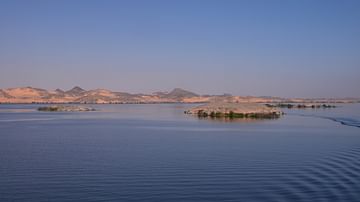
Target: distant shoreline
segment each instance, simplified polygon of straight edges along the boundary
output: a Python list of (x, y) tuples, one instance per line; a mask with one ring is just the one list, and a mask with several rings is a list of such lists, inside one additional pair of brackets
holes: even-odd
[[(129, 104), (204, 104), (209, 103), (212, 101), (202, 102), (179, 102), (173, 101), (175, 102), (0, 102), (0, 104), (33, 104), (37, 105), (48, 104), (86, 104), (84, 105), (90, 104), (97, 105), (110, 104), (114, 105)], [(359, 101), (314, 101), (308, 100), (306, 101), (298, 101), (278, 102), (274, 101), (266, 102), (233, 102), (236, 103), (248, 103), (267, 104), (271, 104), (282, 105), (293, 104), (291, 105), (298, 104), (353, 104), (360, 103), (360, 99)]]
[(186, 90), (180, 88), (176, 88), (169, 92), (156, 92), (149, 94), (133, 94), (125, 92), (115, 92), (105, 89), (86, 90), (77, 86), (67, 91), (59, 89), (52, 91), (39, 88), (27, 87), (0, 89), (0, 104), (173, 104), (177, 103), (194, 104), (198, 104), (214, 102), (243, 103), (261, 103), (265, 104), (284, 103), (302, 103), (306, 104), (313, 103), (332, 103), (336, 104), (349, 103), (360, 103), (360, 98), (286, 98), (267, 96), (240, 96), (228, 94), (218, 95), (202, 95)]
[[(18, 104), (29, 105), (33, 104), (34, 105), (55, 104), (63, 105), (64, 104), (92, 105), (106, 105), (104, 104), (114, 105), (135, 104), (135, 105), (140, 104), (205, 104), (210, 102), (127, 102), (119, 103), (121, 102), (98, 103), (94, 102), (94, 103), (74, 102), (0, 102), (0, 104), (5, 104), (14, 105)], [(360, 101), (348, 101), (340, 102), (342, 101), (334, 102), (327, 102), (329, 101), (317, 102), (306, 101), (304, 102), (237, 102), (240, 103), (247, 103), (268, 104), (353, 104), (360, 103)]]
[(46, 104), (55, 105), (92, 105), (127, 105), (125, 104), (138, 105), (143, 104), (145, 105), (150, 104), (148, 105), (157, 104), (205, 104), (208, 102), (153, 102), (135, 103), (72, 103), (74, 102), (68, 103), (61, 103), (49, 102), (43, 103), (39, 102), (33, 103), (1, 103), (0, 101), (0, 104), (16, 105), (20, 104), (25, 105), (42, 105)]

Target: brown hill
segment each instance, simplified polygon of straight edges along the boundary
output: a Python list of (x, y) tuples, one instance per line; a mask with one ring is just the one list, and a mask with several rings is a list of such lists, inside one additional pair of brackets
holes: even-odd
[(77, 86), (76, 86), (74, 87), (70, 90), (69, 90), (64, 93), (70, 96), (76, 97), (81, 96), (87, 91)]
[(205, 95), (203, 96), (180, 88), (176, 88), (170, 92), (158, 92), (151, 94), (134, 94), (123, 92), (115, 92), (105, 89), (85, 90), (77, 86), (67, 91), (64, 91), (60, 89), (56, 89), (55, 91), (49, 91), (40, 88), (26, 87), (16, 88), (0, 89), (0, 103), (174, 103), (178, 102), (189, 103), (224, 102), (233, 103), (289, 103), (293, 102), (300, 103), (340, 103), (359, 102), (360, 99), (298, 99), (300, 98), (292, 99), (287, 99), (275, 97), (234, 96), (228, 94), (222, 95)]
[(179, 88), (176, 88), (174, 89), (169, 93), (165, 95), (165, 97), (170, 98), (178, 99), (194, 97), (198, 97), (199, 95), (195, 93)]
[(14, 97), (10, 95), (3, 90), (0, 89), (0, 98), (3, 97), (4, 98), (8, 98), (9, 99), (14, 98)]

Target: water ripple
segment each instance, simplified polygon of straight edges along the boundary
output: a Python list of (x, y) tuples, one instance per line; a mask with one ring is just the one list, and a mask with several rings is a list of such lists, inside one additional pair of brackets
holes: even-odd
[(319, 118), (333, 121), (341, 124), (347, 126), (357, 127), (360, 128), (360, 120), (359, 120), (352, 118), (336, 117), (322, 116), (311, 114), (306, 114), (290, 113), (286, 113), (289, 115), (299, 116), (306, 117)]
[(360, 199), (360, 152), (357, 148), (356, 150), (338, 152), (332, 156), (325, 158), (311, 165), (301, 167), (293, 173), (288, 173), (287, 176), (281, 179), (282, 183), (281, 187), (278, 191), (278, 197), (285, 201), (290, 199), (294, 199), (297, 201), (356, 201)]

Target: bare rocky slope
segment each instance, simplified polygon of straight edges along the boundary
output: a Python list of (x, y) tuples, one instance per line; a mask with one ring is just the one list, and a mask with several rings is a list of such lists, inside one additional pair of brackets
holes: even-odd
[(234, 103), (346, 103), (359, 102), (360, 99), (351, 98), (339, 99), (300, 99), (302, 98), (291, 99), (275, 97), (236, 96), (226, 94), (222, 95), (200, 95), (180, 88), (176, 88), (169, 92), (157, 92), (150, 94), (134, 94), (123, 92), (115, 92), (104, 89), (86, 90), (77, 86), (67, 91), (59, 89), (52, 91), (39, 88), (27, 87), (0, 89), (0, 103), (92, 103), (96, 104), (109, 103), (119, 104), (126, 103), (193, 103), (223, 102)]

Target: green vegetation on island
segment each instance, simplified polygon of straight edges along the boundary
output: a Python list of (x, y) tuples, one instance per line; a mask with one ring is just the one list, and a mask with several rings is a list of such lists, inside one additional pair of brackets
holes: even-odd
[(52, 105), (54, 106), (48, 106), (40, 107), (39, 106), (38, 111), (57, 112), (80, 112), (97, 111), (94, 108), (81, 106), (74, 106), (56, 105)]
[(280, 117), (282, 113), (273, 112), (271, 113), (236, 113), (232, 111), (230, 111), (227, 113), (217, 112), (213, 111), (209, 113), (206, 112), (202, 110), (200, 110), (197, 112), (197, 116), (200, 117), (220, 118), (228, 118), (232, 119), (237, 118), (243, 118), (262, 119), (271, 119), (278, 118)]

